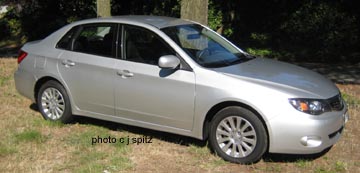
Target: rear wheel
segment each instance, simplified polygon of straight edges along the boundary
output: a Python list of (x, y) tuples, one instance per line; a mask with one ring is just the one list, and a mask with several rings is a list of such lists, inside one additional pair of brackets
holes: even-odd
[(209, 143), (213, 150), (221, 157), (225, 160), (236, 163), (247, 164), (253, 163), (261, 159), (267, 148), (268, 143), (267, 134), (263, 124), (259, 118), (252, 112), (247, 109), (241, 107), (231, 106), (223, 109), (216, 114), (210, 125)]
[(63, 86), (57, 82), (52, 80), (45, 82), (42, 86), (41, 86), (37, 96), (37, 102), (38, 108), (42, 115), (46, 120), (56, 121), (60, 121), (64, 123), (66, 123), (71, 122), (72, 118), (71, 109), (69, 98)]

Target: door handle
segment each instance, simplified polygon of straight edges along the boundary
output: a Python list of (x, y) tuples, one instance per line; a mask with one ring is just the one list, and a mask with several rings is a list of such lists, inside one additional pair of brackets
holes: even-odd
[(118, 75), (123, 77), (124, 78), (132, 77), (135, 75), (128, 70), (118, 70), (117, 73)]
[(75, 62), (74, 62), (70, 60), (63, 60), (62, 63), (65, 67), (68, 67), (75, 66)]

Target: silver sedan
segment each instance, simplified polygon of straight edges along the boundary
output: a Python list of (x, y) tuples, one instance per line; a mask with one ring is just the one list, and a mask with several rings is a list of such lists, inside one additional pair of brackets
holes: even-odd
[(348, 117), (347, 108), (337, 87), (330, 81), (316, 73), (297, 66), (264, 58), (256, 58), (243, 51), (212, 30), (195, 22), (173, 18), (150, 16), (123, 16), (119, 17), (92, 19), (75, 22), (65, 26), (42, 40), (27, 43), (22, 47), (18, 59), (19, 66), (15, 74), (16, 89), (23, 95), (36, 103), (42, 115), (46, 120), (68, 122), (72, 120), (73, 115), (79, 115), (188, 136), (203, 140), (208, 140), (211, 147), (219, 156), (228, 161), (238, 163), (252, 163), (258, 161), (266, 151), (273, 153), (282, 153), (303, 154), (318, 153), (334, 145), (340, 137)]

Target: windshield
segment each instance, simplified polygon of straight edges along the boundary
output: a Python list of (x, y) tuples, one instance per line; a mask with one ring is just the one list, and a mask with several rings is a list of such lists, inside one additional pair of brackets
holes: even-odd
[(204, 67), (214, 68), (227, 66), (243, 62), (248, 60), (252, 57), (242, 52), (238, 49), (219, 36), (213, 31), (196, 24), (192, 24), (190, 25), (183, 25), (167, 27), (161, 30), (165, 33), (175, 42), (194, 60), (200, 65)]

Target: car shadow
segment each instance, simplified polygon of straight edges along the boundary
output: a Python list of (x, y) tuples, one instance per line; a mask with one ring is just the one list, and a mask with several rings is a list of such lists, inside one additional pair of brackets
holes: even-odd
[[(180, 135), (154, 130), (133, 126), (123, 124), (109, 121), (101, 120), (93, 118), (74, 115), (74, 120), (72, 124), (80, 123), (78, 124), (85, 124), (83, 125), (89, 124), (102, 127), (113, 131), (117, 131), (121, 132), (124, 131), (132, 133), (138, 135), (150, 137), (163, 141), (178, 144), (183, 146), (187, 146), (194, 145), (200, 147), (207, 147), (212, 154), (217, 154), (210, 147), (207, 143), (207, 141), (197, 139)], [(304, 155), (296, 154), (281, 154), (265, 153), (262, 159), (264, 162), (287, 163), (296, 162), (300, 160), (311, 161), (316, 159), (326, 154), (331, 148), (331, 146), (320, 153), (314, 154), (308, 154)], [(33, 110), (39, 112), (37, 105), (33, 103), (29, 107)]]
[(313, 154), (288, 154), (268, 153), (264, 154), (263, 159), (264, 162), (270, 162), (281, 163), (285, 162), (287, 163), (296, 162), (300, 160), (309, 161), (310, 161), (314, 160), (323, 156), (328, 152), (330, 151), (331, 147), (328, 148), (319, 153)]
[[(201, 147), (207, 146), (206, 145), (206, 141), (199, 140), (194, 138), (178, 135), (170, 133), (164, 132), (133, 126), (123, 124), (109, 121), (101, 120), (93, 118), (81, 116), (74, 115), (74, 121), (71, 123), (73, 124), (77, 123), (82, 124), (89, 124), (99, 126), (114, 131), (125, 131), (139, 135), (146, 136), (158, 139), (164, 141), (182, 145), (187, 146), (191, 145), (195, 145)], [(29, 106), (32, 110), (39, 112), (37, 105), (34, 103)]]
[(79, 116), (75, 116), (74, 122), (76, 123), (83, 124), (90, 124), (103, 127), (113, 131), (126, 131), (138, 135), (151, 137), (156, 139), (164, 141), (182, 145), (187, 146), (191, 145), (202, 146), (200, 147), (206, 146), (206, 142), (193, 138), (174, 134), (160, 131), (143, 128), (140, 127), (127, 125), (119, 123), (101, 120), (96, 119), (87, 117)]

